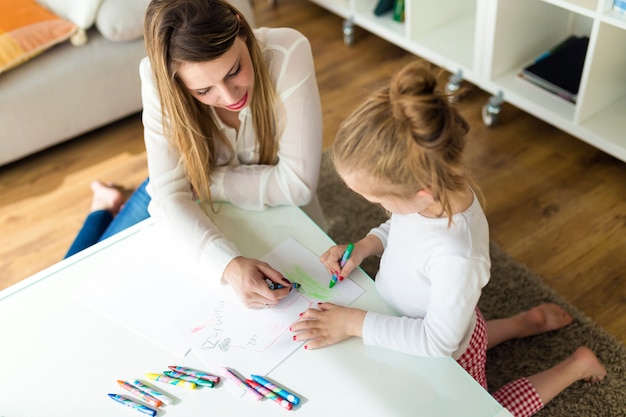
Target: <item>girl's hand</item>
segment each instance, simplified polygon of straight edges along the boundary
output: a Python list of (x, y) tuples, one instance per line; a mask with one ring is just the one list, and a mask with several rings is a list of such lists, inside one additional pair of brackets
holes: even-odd
[(347, 276), (357, 267), (360, 265), (364, 257), (360, 257), (356, 244), (351, 254), (343, 268), (341, 268), (340, 261), (348, 245), (338, 245), (332, 247), (325, 252), (320, 258), (321, 261), (327, 269), (331, 276), (336, 274), (339, 281), (343, 280)]
[[(228, 283), (234, 290), (247, 308), (268, 308), (274, 306), (282, 299), (288, 295), (292, 288), (291, 283), (283, 277), (281, 273), (275, 270), (268, 264), (259, 260), (247, 258), (240, 256), (233, 259), (227, 266), (223, 274), (222, 280)], [(285, 288), (271, 290), (265, 280), (267, 278), (274, 282), (281, 284)]]
[(362, 327), (366, 312), (363, 310), (339, 306), (329, 303), (318, 303), (319, 310), (311, 308), (302, 313), (299, 321), (295, 322), (290, 328), (291, 331), (296, 333), (293, 337), (294, 341), (310, 340), (305, 346), (305, 349), (315, 349), (339, 342), (353, 336), (362, 337)]

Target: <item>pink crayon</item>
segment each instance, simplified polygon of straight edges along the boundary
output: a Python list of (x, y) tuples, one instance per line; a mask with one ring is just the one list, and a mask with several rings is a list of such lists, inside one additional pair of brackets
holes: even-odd
[(281, 397), (272, 391), (271, 391), (260, 384), (253, 380), (247, 379), (246, 382), (256, 390), (267, 398), (276, 402), (281, 406), (288, 410), (292, 410), (293, 406), (289, 401)]

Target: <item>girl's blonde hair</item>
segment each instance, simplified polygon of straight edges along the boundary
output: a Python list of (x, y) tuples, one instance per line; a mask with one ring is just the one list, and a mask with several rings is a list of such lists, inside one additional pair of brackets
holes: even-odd
[(340, 126), (332, 150), (333, 161), (337, 170), (343, 173), (355, 171), (366, 173), (376, 180), (371, 193), (381, 196), (395, 196), (403, 198), (415, 195), (421, 189), (430, 189), (435, 201), (440, 203), (450, 222), (452, 221), (451, 193), (463, 190), (469, 185), (474, 191), (479, 192), (464, 163), (463, 154), (465, 139), (469, 126), (450, 103), (447, 96), (436, 92), (437, 80), (434, 72), (419, 60), (406, 65), (392, 77), (390, 82), (374, 91)]
[(172, 145), (180, 152), (186, 175), (199, 199), (211, 204), (211, 174), (218, 157), (217, 149), (224, 147), (229, 150), (231, 159), (235, 156), (234, 151), (213, 118), (210, 107), (194, 98), (177, 76), (179, 64), (185, 62), (205, 62), (218, 58), (230, 49), (238, 36), (244, 38), (251, 57), (255, 79), (251, 105), (251, 111), (259, 155), (259, 164), (275, 164), (277, 160), (277, 140), (279, 133), (277, 107), (277, 94), (259, 45), (245, 17), (225, 0), (152, 0), (147, 8), (144, 24), (144, 35), (148, 57), (150, 61), (162, 107), (163, 128)]

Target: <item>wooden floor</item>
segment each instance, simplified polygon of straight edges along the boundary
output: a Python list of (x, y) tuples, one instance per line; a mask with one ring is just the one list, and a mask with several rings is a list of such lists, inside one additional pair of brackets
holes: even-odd
[[(462, 113), (471, 123), (468, 151), (477, 178), (487, 198), (486, 212), (490, 223), (492, 239), (516, 259), (543, 277), (548, 284), (622, 342), (626, 344), (626, 164), (507, 104), (503, 106), (499, 124), (488, 129), (481, 121), (480, 110), (489, 96), (469, 86), (469, 92), (459, 104)], [(0, 290), (60, 260), (77, 232), (89, 208), (91, 194), (88, 183), (97, 178), (133, 187), (139, 184), (147, 174), (140, 115), (134, 115), (126, 119), (0, 169)], [(339, 123), (373, 85), (388, 77), (393, 70), (414, 57), (394, 46), (357, 28), (355, 43), (351, 48), (343, 44), (340, 18), (304, 0), (280, 0), (277, 8), (272, 8), (266, 0), (256, 0), (255, 5), (258, 25), (295, 27), (311, 40), (323, 106), (325, 147), (331, 144)]]

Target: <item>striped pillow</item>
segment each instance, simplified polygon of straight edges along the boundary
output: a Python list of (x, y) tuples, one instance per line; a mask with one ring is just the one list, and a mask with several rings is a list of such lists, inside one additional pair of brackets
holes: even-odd
[(13, 68), (59, 43), (67, 40), (77, 31), (77, 26), (70, 22), (59, 17), (38, 4), (33, 0), (0, 0), (0, 73)]

